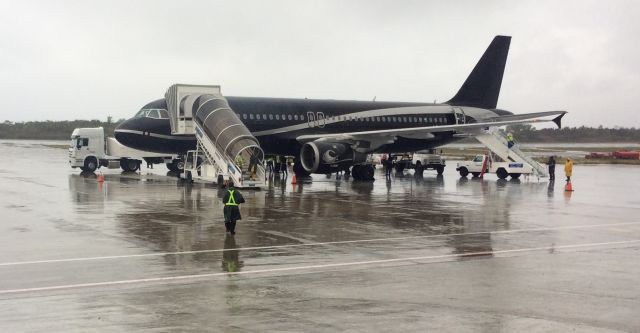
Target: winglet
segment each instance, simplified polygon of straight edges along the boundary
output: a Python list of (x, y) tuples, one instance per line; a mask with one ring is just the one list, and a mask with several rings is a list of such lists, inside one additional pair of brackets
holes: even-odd
[(559, 128), (561, 128), (561, 121), (562, 117), (568, 112), (565, 112), (561, 114), (552, 120), (558, 127)]

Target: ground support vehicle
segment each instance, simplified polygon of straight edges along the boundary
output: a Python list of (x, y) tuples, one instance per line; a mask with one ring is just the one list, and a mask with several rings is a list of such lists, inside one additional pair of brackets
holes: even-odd
[(478, 177), (484, 173), (495, 173), (499, 179), (505, 179), (509, 176), (514, 179), (518, 179), (522, 174), (529, 175), (533, 174), (533, 168), (525, 163), (509, 161), (505, 162), (492, 153), (481, 155), (476, 155), (474, 159), (470, 161), (462, 161), (457, 163), (456, 169), (459, 173), (461, 177), (465, 177), (471, 173), (473, 177)]
[(394, 167), (397, 173), (409, 169), (414, 169), (416, 175), (422, 175), (425, 170), (436, 170), (439, 175), (443, 174), (446, 164), (444, 158), (439, 155), (431, 153), (426, 154), (418, 153), (407, 153), (403, 154), (393, 155), (388, 156), (394, 161)]
[(104, 130), (101, 126), (96, 128), (75, 128), (71, 135), (71, 143), (69, 149), (69, 163), (72, 168), (79, 168), (84, 172), (93, 172), (102, 166), (111, 169), (116, 168), (120, 168), (124, 171), (135, 171), (140, 169), (140, 165), (143, 160), (152, 163), (166, 163), (170, 170), (175, 169), (176, 172), (183, 163), (176, 155), (154, 153), (133, 149), (122, 145), (113, 137), (105, 137)]

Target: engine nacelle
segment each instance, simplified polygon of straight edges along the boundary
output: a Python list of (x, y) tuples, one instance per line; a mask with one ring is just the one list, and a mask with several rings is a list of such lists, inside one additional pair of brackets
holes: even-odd
[(366, 161), (366, 154), (356, 152), (351, 148), (349, 144), (338, 142), (308, 142), (302, 146), (300, 154), (300, 159), (302, 167), (309, 173), (321, 173), (323, 174), (335, 172), (339, 170), (343, 170), (354, 164), (362, 163)]

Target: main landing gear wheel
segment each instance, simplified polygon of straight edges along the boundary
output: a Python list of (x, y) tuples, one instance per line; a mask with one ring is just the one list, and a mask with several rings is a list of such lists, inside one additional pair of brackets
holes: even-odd
[(444, 166), (438, 166), (436, 169), (438, 175), (442, 175), (444, 171)]
[(374, 177), (375, 169), (374, 171), (373, 165), (354, 165), (352, 169), (352, 174), (354, 178), (354, 180), (359, 181), (371, 181), (375, 180)]
[(509, 175), (512, 177), (510, 178), (515, 179), (519, 179), (521, 175), (521, 173), (513, 173)]

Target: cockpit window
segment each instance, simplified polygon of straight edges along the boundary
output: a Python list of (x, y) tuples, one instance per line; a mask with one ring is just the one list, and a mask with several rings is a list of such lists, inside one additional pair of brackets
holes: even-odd
[(148, 110), (147, 115), (147, 117), (151, 118), (155, 118), (156, 119), (160, 118), (158, 111), (159, 110), (152, 109), (154, 110)]
[(169, 117), (167, 110), (161, 109), (142, 109), (133, 117), (137, 118), (146, 117), (157, 119), (168, 119)]

